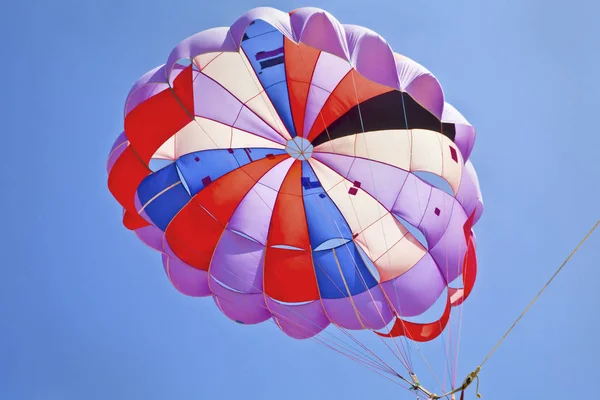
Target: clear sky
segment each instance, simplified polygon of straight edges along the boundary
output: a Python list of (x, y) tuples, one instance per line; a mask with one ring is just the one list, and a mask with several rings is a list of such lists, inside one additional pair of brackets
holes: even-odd
[[(165, 276), (158, 256), (121, 225), (121, 210), (107, 190), (105, 163), (110, 146), (121, 131), (123, 102), (131, 84), (146, 71), (165, 62), (170, 50), (186, 36), (211, 27), (228, 25), (249, 8), (265, 4), (287, 11), (307, 4), (325, 8), (342, 22), (367, 26), (387, 39), (395, 51), (407, 55), (430, 69), (441, 81), (448, 99), (479, 129), (472, 159), (480, 177), (486, 211), (477, 226), (480, 273), (474, 292), (464, 308), (460, 362), (461, 377), (475, 367), (600, 215), (598, 180), (600, 176), (598, 120), (600, 81), (598, 5), (592, 0), (422, 1), (359, 0), (301, 1), (67, 0), (3, 3), (0, 25), (3, 82), (0, 98), (5, 167), (0, 171), (2, 190), (0, 310), (0, 398), (9, 400), (180, 399), (343, 399), (414, 398), (410, 394), (351, 361), (311, 341), (293, 341), (270, 323), (249, 327), (236, 325), (222, 315), (210, 299), (187, 298), (172, 288)], [(599, 265), (600, 232), (596, 234), (572, 261), (481, 372), (483, 399), (548, 399), (581, 398), (597, 393), (600, 319)]]

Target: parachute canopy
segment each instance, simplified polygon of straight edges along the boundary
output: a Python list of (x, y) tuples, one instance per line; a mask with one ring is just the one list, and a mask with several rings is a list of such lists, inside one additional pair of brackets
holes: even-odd
[[(300, 339), (314, 336), (331, 324), (353, 330), (380, 330), (395, 322), (387, 336), (405, 336), (418, 341), (432, 340), (443, 330), (452, 306), (462, 303), (475, 279), (475, 245), (471, 227), (482, 214), (482, 200), (474, 168), (468, 160), (475, 140), (475, 130), (456, 109), (444, 101), (443, 90), (435, 77), (421, 65), (393, 51), (382, 37), (363, 27), (341, 24), (330, 14), (317, 8), (304, 8), (288, 13), (270, 8), (256, 8), (243, 15), (231, 27), (206, 30), (184, 40), (170, 53), (165, 64), (147, 73), (134, 84), (125, 103), (124, 131), (116, 140), (108, 160), (108, 187), (124, 210), (123, 224), (144, 242), (161, 253), (166, 274), (177, 290), (189, 296), (211, 297), (226, 316), (240, 324), (255, 324), (272, 319), (286, 335)], [(443, 293), (447, 293), (447, 306), (440, 320), (426, 325), (402, 320), (426, 312)], [(461, 274), (465, 287), (446, 290)]]

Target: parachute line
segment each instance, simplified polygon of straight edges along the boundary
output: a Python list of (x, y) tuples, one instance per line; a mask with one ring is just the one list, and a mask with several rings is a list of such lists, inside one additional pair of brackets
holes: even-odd
[(600, 224), (600, 220), (599, 219), (562, 263), (541, 289), (516, 319), (513, 323), (473, 372), (472, 372), (466, 377), (461, 386), (451, 391), (438, 396), (439, 395), (433, 395), (431, 399), (436, 400), (459, 392), (463, 393), (461, 397), (464, 396), (464, 390), (468, 388), (475, 380), (477, 381), (476, 392), (477, 397), (481, 399), (481, 395), (479, 392), (479, 372), (495, 352), (520, 321), (540, 297), (563, 269), (574, 255), (578, 252), (581, 247), (588, 239)]
[(497, 349), (523, 317), (548, 287), (565, 266), (587, 240), (600, 224), (600, 220), (599, 219), (591, 229), (567, 257), (556, 271), (537, 294), (500, 339), (480, 364), (478, 368), (480, 368), (488, 361), (491, 356)]

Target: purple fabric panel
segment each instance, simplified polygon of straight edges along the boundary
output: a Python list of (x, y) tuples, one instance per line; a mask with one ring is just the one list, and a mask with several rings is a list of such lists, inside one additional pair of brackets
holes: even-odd
[(271, 317), (271, 313), (266, 306), (263, 294), (246, 294), (235, 292), (226, 288), (212, 278), (210, 280), (210, 287), (214, 295), (215, 301), (223, 313), (232, 320), (245, 324), (255, 324), (266, 321)]
[[(127, 96), (124, 108), (124, 114), (126, 115), (137, 105), (151, 96), (154, 91), (154, 84), (162, 84), (162, 90), (168, 88), (166, 77), (165, 66), (163, 65), (149, 71), (141, 77), (134, 83)], [(150, 89), (139, 90), (145, 86), (146, 86)]]
[(229, 126), (233, 126), (237, 128), (276, 142), (281, 144), (285, 144), (286, 140), (265, 122), (259, 117), (241, 103), (237, 98), (215, 81), (205, 75), (200, 73), (194, 81), (193, 85), (194, 91), (194, 97), (195, 115), (217, 121)]
[(267, 305), (274, 316), (274, 318), (281, 330), (289, 336), (296, 339), (304, 339), (312, 337), (324, 330), (330, 323), (324, 312), (321, 302), (317, 301), (299, 305), (289, 305), (276, 302), (267, 297), (266, 299)]
[(478, 180), (477, 175), (471, 161), (467, 161), (464, 167), (458, 191), (456, 197), (463, 207), (466, 214), (470, 216), (473, 211), (476, 211), (475, 215), (474, 224), (478, 221), (483, 211), (483, 202)]
[(310, 131), (323, 106), (340, 81), (346, 76), (351, 69), (351, 66), (347, 60), (327, 53), (321, 53), (314, 70), (306, 106), (304, 125), (302, 136), (306, 137)]
[(287, 141), (262, 119), (245, 106), (244, 106), (235, 122), (234, 127), (254, 134), (273, 141), (280, 144), (284, 145)]
[(357, 330), (364, 329), (363, 326), (368, 329), (380, 329), (386, 326), (393, 318), (393, 313), (389, 306), (384, 294), (379, 286), (376, 286), (371, 289), (350, 298), (330, 299), (322, 299), (323, 304), (326, 313), (330, 321), (344, 328)]
[(350, 56), (349, 61), (353, 61), (353, 55), (358, 52), (357, 48), (361, 37), (362, 30), (367, 29), (363, 27), (354, 25), (343, 24), (345, 35), (346, 42), (348, 47), (349, 54)]
[(265, 245), (273, 207), (278, 192), (264, 186), (257, 185), (253, 191), (252, 189), (242, 201), (235, 213), (229, 221), (228, 228), (242, 233)]
[(347, 176), (355, 160), (355, 157), (343, 156), (336, 154), (316, 151), (312, 153), (314, 158), (343, 176)]
[(142, 209), (142, 205), (139, 198), (138, 192), (136, 190), (134, 197), (134, 203), (136, 210), (140, 210), (139, 215), (150, 224), (154, 226), (154, 224), (150, 218), (145, 211), (146, 210), (141, 210)]
[(319, 57), (312, 77), (311, 84), (319, 87), (329, 92), (333, 92), (340, 82), (348, 73), (351, 69), (350, 63), (346, 60), (323, 52)]
[(395, 89), (400, 89), (400, 84), (396, 66), (395, 58), (390, 46), (383, 38), (374, 32), (366, 28), (354, 25), (343, 25), (345, 30), (352, 63), (360, 74), (373, 81)]
[(211, 291), (208, 284), (208, 273), (190, 266), (182, 261), (173, 254), (166, 241), (163, 241), (163, 247), (164, 253), (162, 257), (164, 269), (173, 286), (180, 292), (185, 295), (197, 297), (203, 297), (211, 295)]
[[(143, 206), (139, 198), (138, 192), (137, 189), (134, 195), (134, 205), (136, 209), (137, 210), (141, 210), (142, 206)], [(145, 218), (149, 218), (148, 217), (144, 210), (140, 211), (142, 212), (138, 211), (138, 213), (143, 214), (141, 213), (145, 214)]]
[[(361, 188), (377, 200), (386, 210), (391, 211), (403, 184), (409, 173), (408, 172), (387, 164), (361, 158), (356, 158), (347, 175), (347, 179), (352, 182), (360, 182)], [(352, 157), (338, 156), (337, 157), (351, 158)]]
[[(433, 247), (438, 241), (444, 225), (448, 223), (448, 217), (455, 201), (453, 197), (423, 181), (413, 174), (409, 174), (392, 208), (392, 212), (421, 230), (427, 239), (429, 246)], [(467, 215), (471, 214), (477, 208), (476, 219), (482, 214), (483, 208), (478, 185), (473, 181), (477, 179), (471, 163), (467, 162), (463, 171), (456, 199), (464, 209)], [(436, 208), (441, 212), (439, 216), (434, 213)]]
[(184, 59), (191, 59), (196, 56), (207, 53), (214, 52), (234, 52), (238, 50), (228, 33), (229, 29), (225, 27), (219, 27), (206, 30), (195, 34), (187, 38), (178, 44), (171, 52), (165, 65), (165, 71), (171, 71), (179, 60)]
[(263, 283), (262, 271), (264, 260), (264, 246), (260, 244), (228, 230), (225, 230), (216, 247), (210, 266), (209, 273), (225, 285), (240, 292), (247, 293), (262, 293)]
[(243, 106), (241, 102), (216, 82), (203, 74), (199, 74), (193, 84), (195, 115), (217, 121), (225, 124), (229, 126), (233, 126)]
[(475, 130), (461, 113), (449, 103), (444, 103), (444, 108), (442, 116), (442, 122), (451, 123), (455, 124), (455, 130), (456, 132), (454, 141), (461, 152), (464, 160), (468, 160), (475, 142)]
[(122, 145), (128, 140), (123, 131), (119, 136), (113, 145), (107, 162), (107, 174), (109, 174), (116, 161), (127, 147), (129, 145)]
[[(131, 88), (126, 100), (124, 108), (124, 114), (125, 116), (131, 112), (137, 106), (151, 97), (165, 90), (169, 89), (169, 85), (167, 81), (165, 65), (163, 65), (150, 71), (137, 80)], [(183, 65), (175, 65), (170, 75), (171, 83), (185, 68)]]
[(164, 232), (158, 228), (152, 225), (151, 225), (135, 230), (135, 232), (139, 239), (144, 243), (155, 250), (162, 252), (163, 248), (163, 242)]
[(228, 229), (234, 230), (242, 233), (265, 245), (267, 238), (270, 221), (277, 195), (280, 187), (291, 166), (295, 160), (291, 158), (281, 162), (264, 175), (248, 194), (243, 199), (232, 216), (228, 224)]
[(442, 88), (437, 79), (425, 68), (419, 64), (405, 56), (397, 55), (395, 58), (401, 87), (413, 97), (418, 102), (424, 107), (434, 114), (438, 118), (442, 118), (444, 107), (444, 96)]
[(421, 221), (420, 225), (416, 226), (424, 235), (430, 248), (434, 247), (440, 239), (450, 221), (456, 203), (456, 200), (445, 192), (437, 188), (433, 187), (431, 193), (426, 209)]
[(475, 130), (472, 126), (468, 125), (455, 125), (455, 143), (463, 155), (463, 157), (465, 160), (469, 158), (473, 149), (476, 135)]
[(444, 277), (447, 282), (451, 282), (461, 274), (464, 255), (466, 250), (466, 245), (463, 227), (467, 219), (465, 212), (459, 204), (455, 202), (450, 220), (447, 227), (442, 236), (435, 246), (430, 246), (429, 252), (438, 266)]
[(419, 64), (405, 56), (394, 52), (396, 66), (398, 73), (401, 90), (405, 90), (411, 82), (424, 73), (429, 73), (426, 69)]
[(442, 117), (443, 122), (459, 124), (464, 125), (470, 125), (466, 119), (454, 106), (447, 102), (445, 102)]
[(167, 83), (149, 83), (143, 86), (142, 86), (132, 93), (127, 100), (125, 110), (126, 114), (130, 113), (133, 109), (143, 102), (156, 94), (168, 89), (169, 87)]
[(298, 42), (302, 42), (310, 46), (335, 55), (345, 60), (350, 60), (349, 53), (345, 38), (345, 34), (343, 26), (332, 15), (321, 9), (310, 7), (305, 7), (297, 10), (290, 16), (292, 29), (295, 37)]
[(441, 87), (436, 78), (432, 75), (421, 75), (410, 83), (406, 89), (407, 92), (420, 104), (435, 115), (436, 117), (441, 119), (444, 101), (444, 95)]
[[(164, 75), (165, 69), (161, 68), (146, 79), (142, 80), (143, 79), (138, 80), (131, 91), (126, 102), (125, 111), (126, 115), (130, 112), (137, 106), (151, 97), (169, 88), (166, 77)], [(181, 65), (175, 65), (170, 74), (171, 82), (173, 82), (178, 75), (186, 68)]]
[(443, 277), (431, 256), (426, 253), (423, 258), (413, 267), (403, 274), (391, 280), (381, 284), (382, 287), (396, 311), (401, 317), (408, 317), (420, 315), (429, 309), (436, 301), (446, 288), (446, 284)]
[(432, 191), (432, 187), (418, 178), (413, 174), (409, 174), (406, 179), (398, 196), (392, 208), (392, 213), (393, 213), (402, 218), (412, 225), (418, 227), (420, 224), (426, 209)]
[(360, 182), (363, 189), (378, 201), (389, 211), (391, 211), (402, 186), (406, 178), (409, 173), (393, 166), (375, 161), (362, 158), (326, 153), (314, 153), (315, 158), (322, 162), (330, 168), (337, 172), (351, 182)]
[(302, 135), (302, 137), (306, 137), (310, 131), (323, 106), (331, 94), (325, 90), (315, 86), (311, 85), (309, 89), (304, 119), (304, 125)]
[(124, 131), (122, 132), (121, 132), (114, 142), (109, 152), (109, 154), (113, 152), (114, 152), (115, 149), (128, 140), (126, 136)]
[[(258, 182), (259, 186), (265, 186), (278, 192), (285, 178), (291, 167), (296, 160), (291, 158), (288, 158), (278, 164), (267, 172)], [(258, 186), (255, 186), (254, 189), (258, 189)]]
[(291, 40), (295, 42), (291, 27), (289, 14), (285, 12), (269, 7), (257, 7), (247, 12), (231, 25), (229, 31), (236, 47), (239, 48), (241, 42), (244, 34), (249, 24), (256, 20), (263, 20), (278, 30)]

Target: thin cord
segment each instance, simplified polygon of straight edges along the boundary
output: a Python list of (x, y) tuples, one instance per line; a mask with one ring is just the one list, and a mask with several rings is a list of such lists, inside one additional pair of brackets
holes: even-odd
[(598, 220), (585, 236), (573, 250), (533, 299), (496, 344), (474, 371), (469, 374), (460, 387), (439, 396), (432, 393), (431, 399), (439, 399), (445, 396), (454, 394), (465, 390), (473, 381), (477, 381), (477, 397), (481, 399), (481, 395), (479, 392), (479, 379), (478, 374), (483, 366), (495, 352), (510, 333), (542, 294), (580, 248), (587, 240), (600, 224), (600, 220)]
[(494, 347), (480, 364), (479, 367), (480, 368), (487, 362), (493, 353), (497, 350), (500, 345), (523, 317), (555, 278), (558, 275), (568, 262), (586, 241), (600, 224), (600, 220), (598, 220), (592, 228), (580, 242), (563, 262), (553, 275), (542, 288), (525, 309), (514, 322), (512, 325), (501, 338)]

